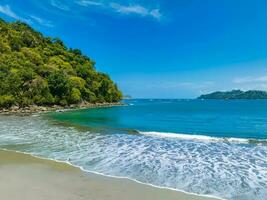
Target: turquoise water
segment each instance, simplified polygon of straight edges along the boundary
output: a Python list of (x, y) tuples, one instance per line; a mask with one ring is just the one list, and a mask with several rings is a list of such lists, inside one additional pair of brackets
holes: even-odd
[(267, 139), (267, 101), (263, 100), (248, 101), (244, 100), (229, 101), (219, 100), (138, 100), (129, 100), (125, 102), (131, 106), (84, 110), (73, 112), (53, 114), (53, 117), (62, 121), (62, 120), (88, 127), (95, 127), (109, 131), (118, 129), (122, 130), (136, 130), (142, 132), (175, 133), (179, 134), (202, 135), (223, 138), (236, 138), (259, 139)]
[(12, 116), (0, 116), (0, 148), (20, 151), (43, 157), (67, 162), (80, 167), (84, 170), (114, 176), (125, 177), (157, 186), (170, 188), (203, 195), (210, 195), (233, 200), (266, 200), (267, 192), (267, 101), (261, 100), (239, 100), (231, 101), (209, 100), (130, 100), (126, 102), (129, 106), (62, 112), (24, 117)]

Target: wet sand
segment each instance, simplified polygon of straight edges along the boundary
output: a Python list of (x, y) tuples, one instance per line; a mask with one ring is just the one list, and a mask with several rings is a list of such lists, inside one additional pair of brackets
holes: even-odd
[(216, 198), (211, 198), (198, 196), (166, 189), (162, 189), (142, 184), (126, 179), (111, 178), (109, 177), (83, 172), (78, 168), (62, 163), (43, 159), (39, 159), (29, 155), (7, 151), (0, 150), (0, 199), (7, 200), (46, 200), (50, 199), (61, 200), (211, 200)]

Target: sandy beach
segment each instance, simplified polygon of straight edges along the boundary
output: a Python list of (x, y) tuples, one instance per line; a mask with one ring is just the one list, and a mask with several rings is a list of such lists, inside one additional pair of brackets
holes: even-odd
[(29, 155), (7, 151), (0, 151), (0, 191), (1, 199), (6, 200), (20, 200), (24, 199), (31, 200), (45, 200), (49, 199), (66, 200), (133, 200), (179, 200), (211, 200), (215, 198), (202, 197), (165, 189), (161, 189), (146, 185), (137, 183), (132, 180), (112, 178), (99, 175), (85, 173), (79, 169), (66, 164), (43, 159), (39, 159)]

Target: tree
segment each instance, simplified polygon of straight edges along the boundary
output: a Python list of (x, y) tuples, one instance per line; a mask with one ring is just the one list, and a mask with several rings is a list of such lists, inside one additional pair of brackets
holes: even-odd
[(10, 108), (15, 102), (15, 100), (13, 96), (11, 95), (3, 95), (1, 96), (0, 97), (0, 107), (6, 108)]
[(7, 23), (0, 18), (0, 108), (14, 105), (27, 106), (32, 104), (41, 105), (51, 105), (55, 104), (68, 105), (72, 103), (78, 103), (82, 101), (93, 102), (116, 102), (120, 100), (122, 96), (115, 83), (105, 74), (97, 72), (94, 67), (96, 63), (78, 49), (69, 49), (64, 45), (63, 41), (58, 38), (44, 37), (41, 33), (36, 31), (26, 24), (21, 22)]
[(54, 96), (61, 98), (69, 95), (70, 91), (70, 83), (68, 78), (66, 74), (62, 71), (56, 71), (54, 72), (48, 76), (48, 84), (51, 94)]
[(75, 88), (72, 88), (69, 101), (71, 103), (79, 103), (81, 100), (81, 91), (80, 93), (79, 89)]

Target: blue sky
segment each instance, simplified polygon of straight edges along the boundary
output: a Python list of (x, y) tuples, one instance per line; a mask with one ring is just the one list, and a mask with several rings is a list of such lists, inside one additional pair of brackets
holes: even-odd
[(134, 97), (157, 98), (192, 98), (204, 93), (216, 90), (243, 89), (258, 89), (267, 90), (267, 2), (256, 0), (226, 0), (220, 1), (208, 0), (66, 0), (0, 0), (0, 17), (9, 21), (22, 20), (48, 36), (60, 37), (69, 47), (78, 48), (97, 62), (96, 67), (99, 71), (107, 72), (118, 84), (124, 93)]

